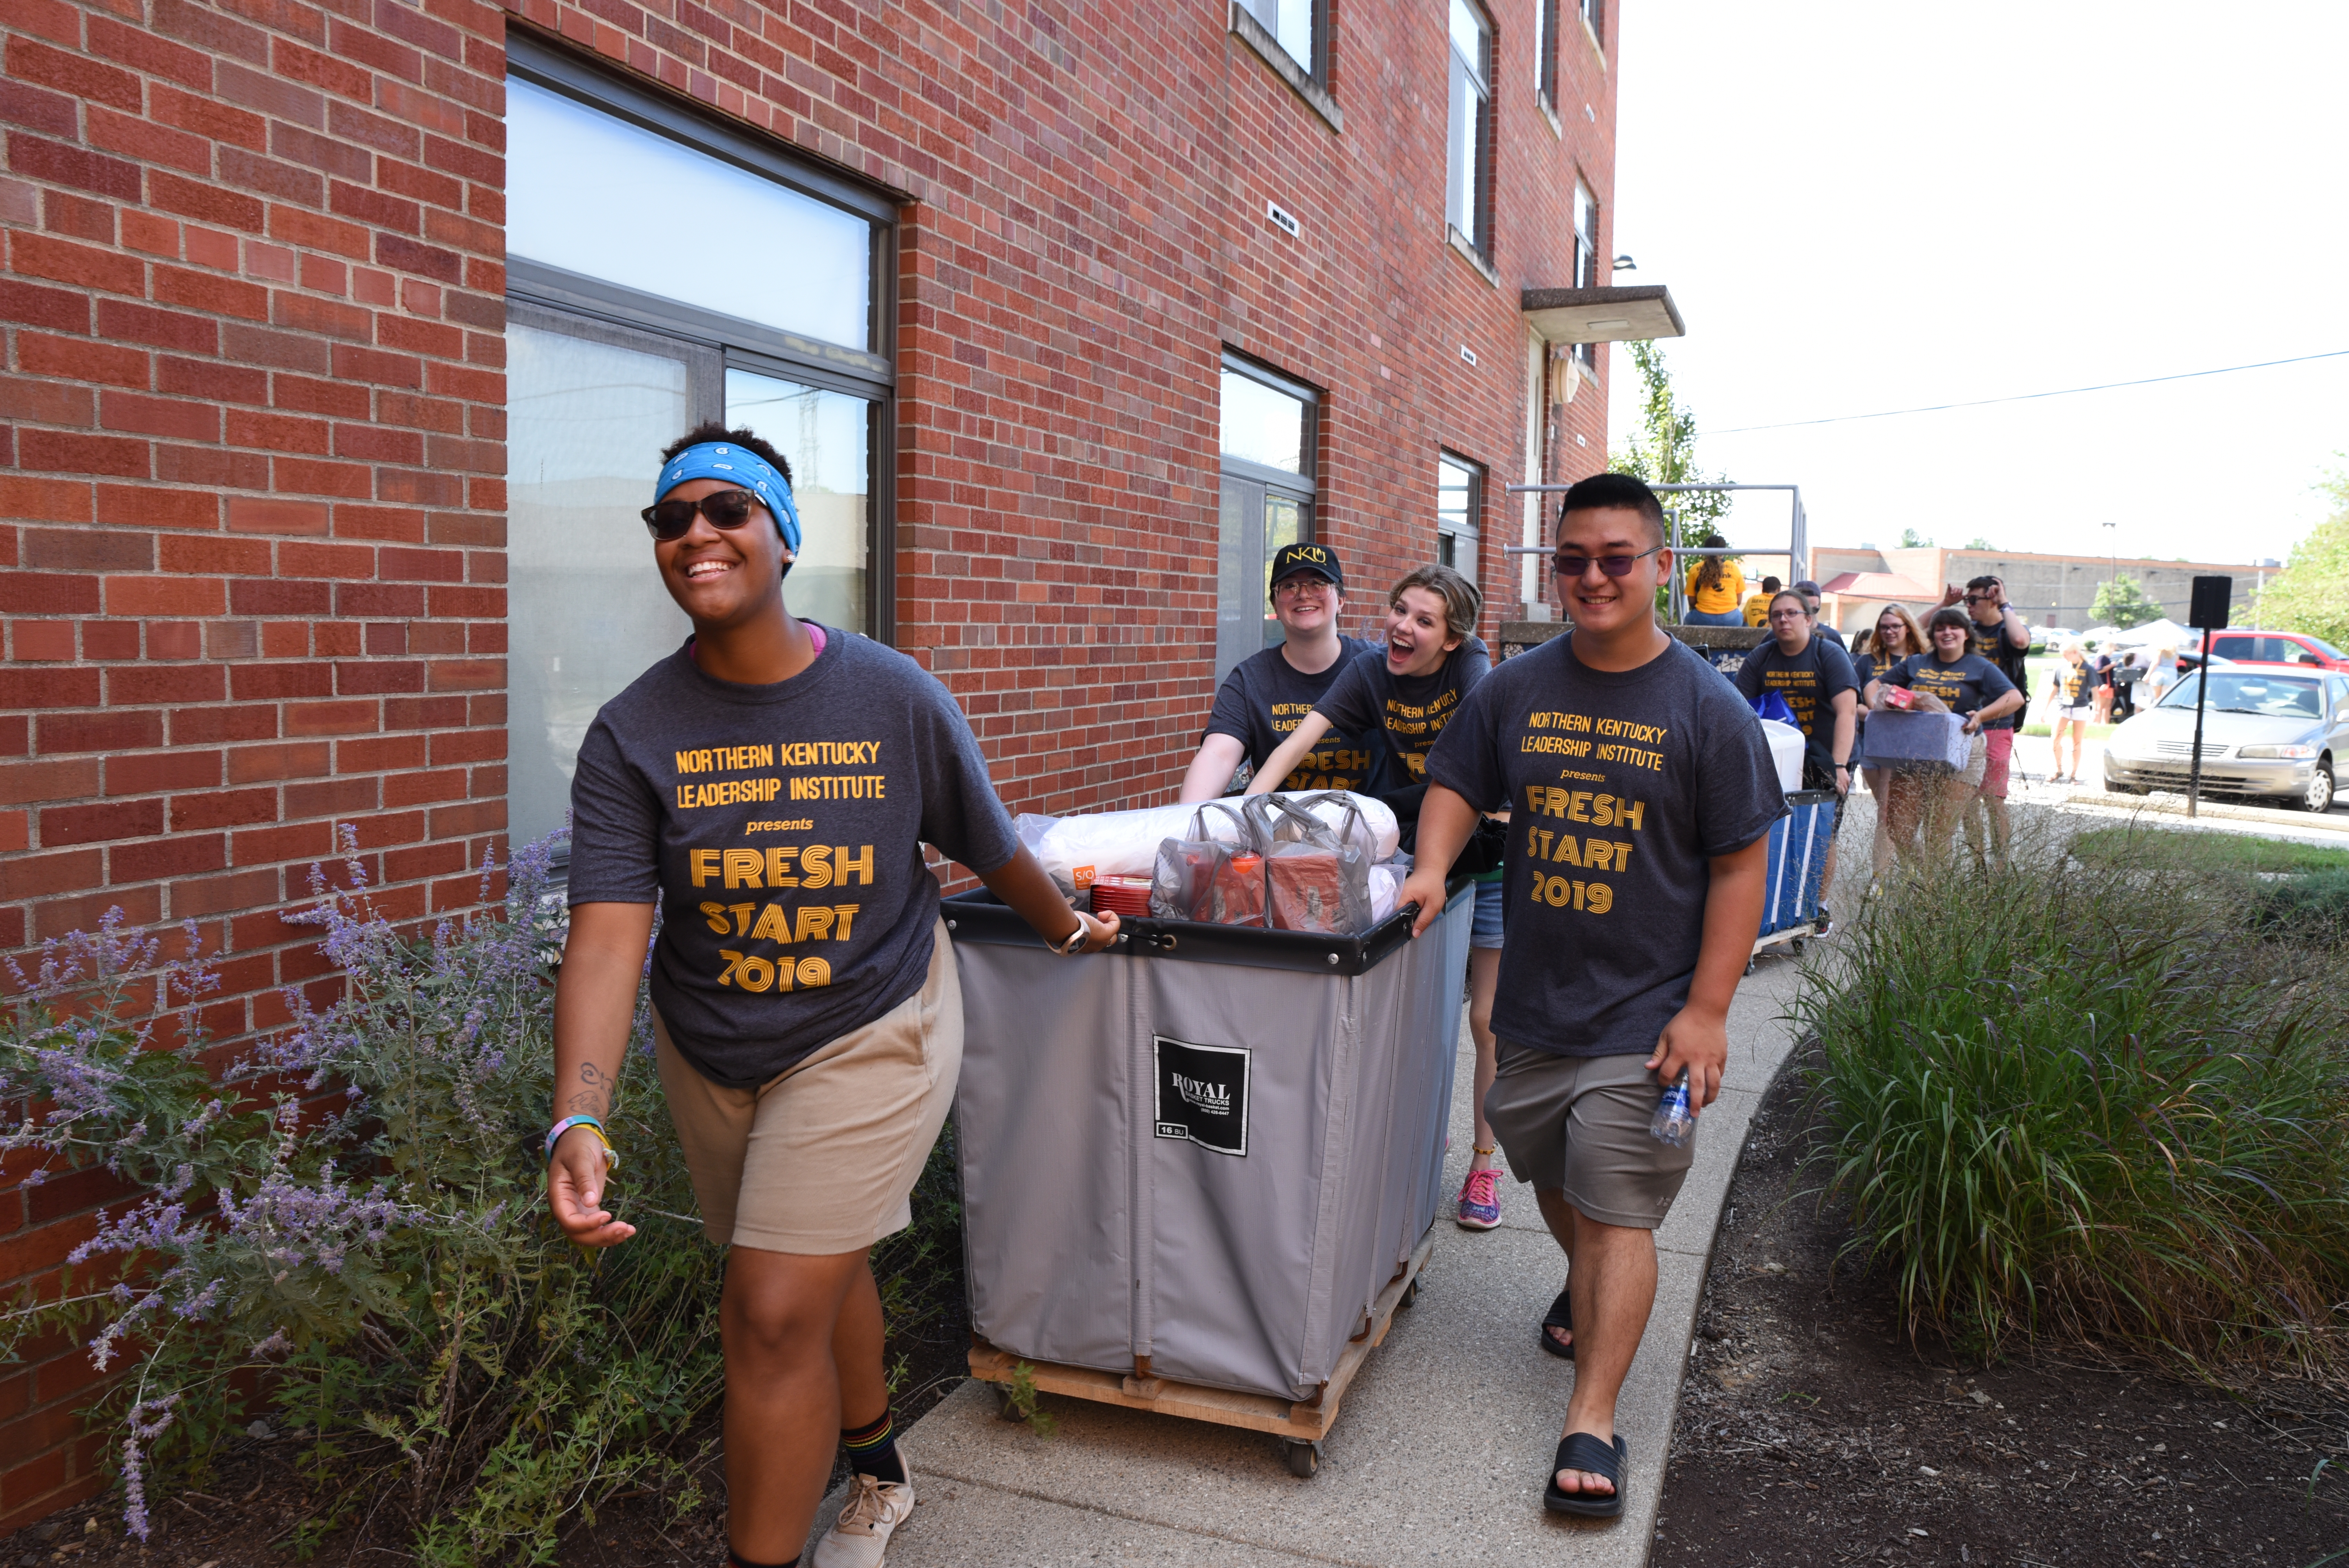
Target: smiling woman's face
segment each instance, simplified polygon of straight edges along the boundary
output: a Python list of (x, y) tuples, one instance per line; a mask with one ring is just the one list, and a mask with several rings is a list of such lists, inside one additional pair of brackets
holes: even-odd
[(1907, 646), (1907, 626), (1898, 615), (1888, 614), (1879, 618), (1877, 627), (1877, 638), (1879, 648), (1907, 653), (1920, 651)]
[[(782, 569), (794, 557), (784, 546), (773, 519), (762, 504), (754, 504), (749, 521), (734, 530), (718, 530), (706, 516), (697, 516), (688, 532), (674, 541), (654, 541), (655, 557), (665, 584), (676, 603), (699, 627), (720, 628), (742, 624), (781, 603)], [(717, 491), (742, 487), (721, 479), (698, 479), (677, 485), (660, 499), (698, 500)]]
[(1386, 656), (1389, 671), (1398, 676), (1423, 676), (1440, 668), (1446, 655), (1464, 640), (1450, 632), (1446, 603), (1443, 595), (1427, 587), (1407, 587), (1389, 606), (1386, 632)]

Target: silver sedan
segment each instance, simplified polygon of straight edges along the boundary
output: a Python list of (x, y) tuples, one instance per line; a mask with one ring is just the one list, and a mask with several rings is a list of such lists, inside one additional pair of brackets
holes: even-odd
[[(2236, 665), (2211, 670), (2201, 753), (2201, 786), (2219, 792), (2287, 798), (2312, 811), (2325, 811), (2333, 803), (2339, 763), (2349, 755), (2349, 676), (2327, 672), (2289, 673)], [(2199, 673), (2183, 678), (2157, 707), (2141, 712), (2115, 729), (2104, 744), (2105, 789), (2140, 795), (2155, 788), (2183, 790), (2189, 782)]]

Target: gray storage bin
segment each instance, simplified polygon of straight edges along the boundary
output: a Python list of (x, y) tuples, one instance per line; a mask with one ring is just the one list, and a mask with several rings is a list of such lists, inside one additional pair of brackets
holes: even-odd
[(946, 901), (964, 996), (967, 1037), (956, 1110), (972, 1326), (985, 1343), (1019, 1358), (1301, 1400), (1312, 1399), (1381, 1295), (1424, 1238), (1444, 1202), (1443, 1163), (1475, 892), (1459, 882), (1436, 925), (1413, 942), (1402, 913), (1359, 939), (1130, 919), (1119, 949), (1077, 959), (1052, 955), (1017, 916), (983, 892)]

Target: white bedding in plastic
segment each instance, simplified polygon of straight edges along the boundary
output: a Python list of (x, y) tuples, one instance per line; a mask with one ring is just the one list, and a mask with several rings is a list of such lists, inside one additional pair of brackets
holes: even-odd
[[(1189, 836), (1197, 805), (1175, 805), (1123, 811), (1055, 818), (1025, 813), (1016, 820), (1020, 837), (1065, 892), (1090, 887), (1096, 877), (1107, 875), (1152, 875), (1162, 841)], [(1334, 828), (1343, 825), (1345, 799), (1350, 798), (1377, 841), (1376, 860), (1390, 860), (1400, 844), (1399, 824), (1391, 809), (1374, 798), (1356, 793), (1349, 797), (1329, 795), (1308, 810)], [(1219, 841), (1237, 841), (1237, 828), (1227, 812), (1209, 811), (1205, 818), (1206, 833)], [(1279, 792), (1286, 799), (1302, 799), (1309, 792)]]

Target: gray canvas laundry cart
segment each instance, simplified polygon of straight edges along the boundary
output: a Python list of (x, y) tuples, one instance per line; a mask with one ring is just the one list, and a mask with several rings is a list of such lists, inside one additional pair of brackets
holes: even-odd
[(1271, 1432), (1286, 1439), (1291, 1469), (1310, 1475), (1351, 1377), (1415, 1294), (1444, 1197), (1443, 1168), (1474, 894), (1463, 880), (1425, 936), (1412, 941), (1404, 911), (1357, 939), (1157, 920), (1127, 920), (1118, 949), (1075, 960), (1053, 955), (1016, 915), (983, 892), (946, 901), (965, 1002), (966, 1042), (956, 1113), (976, 1377), (1008, 1385), (1023, 1365), (1037, 1389)]

